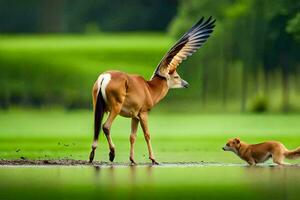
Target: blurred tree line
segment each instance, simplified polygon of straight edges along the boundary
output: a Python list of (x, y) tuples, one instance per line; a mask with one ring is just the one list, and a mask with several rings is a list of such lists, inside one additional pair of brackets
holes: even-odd
[(290, 98), (295, 92), (299, 96), (300, 88), (300, 1), (296, 0), (222, 0), (215, 1), (205, 0), (181, 0), (179, 3), (179, 10), (170, 27), (170, 32), (173, 36), (178, 37), (189, 27), (198, 20), (201, 15), (208, 16), (212, 16), (217, 19), (215, 32), (212, 36), (196, 56), (192, 57), (188, 65), (191, 67), (183, 67), (183, 72), (188, 76), (191, 74), (201, 74), (201, 77), (194, 76), (190, 76), (191, 81), (201, 86), (201, 91), (195, 90), (193, 95), (201, 97), (204, 104), (211, 99), (219, 98), (224, 108), (231, 99), (239, 99), (240, 103), (240, 110), (245, 111), (250, 104), (251, 109), (255, 111), (264, 111), (274, 99), (279, 97), (276, 84), (280, 84), (281, 92), (281, 108), (285, 111), (291, 109)]
[(82, 0), (28, 0), (24, 1), (16, 0), (0, 0), (0, 32), (12, 33), (21, 32), (33, 33), (65, 32), (106, 31), (114, 31), (153, 30), (160, 31), (165, 30), (169, 22), (176, 13), (177, 5), (177, 0), (127, 0), (90, 0), (86, 1)]
[[(260, 112), (275, 107), (279, 110), (288, 111), (300, 108), (300, 1), (294, 0), (220, 0), (216, 1), (206, 0), (91, 0), (87, 1), (79, 0), (0, 0), (0, 33), (4, 34), (17, 33), (86, 33), (140, 31), (168, 31), (172, 38), (178, 38), (198, 20), (203, 16), (212, 16), (217, 19), (215, 30), (211, 37), (198, 52), (182, 64), (178, 69), (182, 77), (191, 83), (191, 87), (187, 90), (179, 90), (175, 92), (170, 92), (168, 103), (172, 101), (176, 106), (177, 99), (180, 104), (177, 108), (186, 108), (183, 103), (193, 108), (197, 105), (199, 109), (212, 105), (229, 111), (233, 108), (242, 111), (250, 110)], [(31, 44), (16, 45), (18, 40), (11, 46), (7, 43), (1, 47), (1, 40), (6, 36), (0, 37), (0, 88), (0, 107), (8, 107), (12, 105), (32, 105), (37, 106), (57, 104), (73, 108), (90, 107), (90, 87), (92, 83), (92, 75), (104, 69), (119, 66), (121, 70), (139, 73), (148, 78), (166, 50), (157, 45), (166, 41), (159, 36), (142, 49), (137, 50), (131, 47), (137, 46), (136, 41), (137, 37), (133, 35), (131, 39), (122, 46), (115, 43), (106, 47), (102, 40), (90, 38), (90, 43), (87, 35), (81, 35), (87, 39), (87, 44), (71, 38), (67, 39), (59, 38), (53, 39), (54, 44), (42, 45), (43, 41), (39, 36), (35, 36), (37, 40)], [(65, 42), (66, 46), (60, 45), (55, 49), (58, 42)], [(80, 69), (80, 64), (82, 68), (87, 64), (90, 69)], [(56, 80), (61, 80), (61, 85), (57, 84)], [(35, 44), (38, 40), (42, 44)], [(159, 48), (152, 47), (150, 43), (154, 45)], [(31, 45), (31, 50), (26, 45)], [(109, 38), (109, 34), (103, 38)]]

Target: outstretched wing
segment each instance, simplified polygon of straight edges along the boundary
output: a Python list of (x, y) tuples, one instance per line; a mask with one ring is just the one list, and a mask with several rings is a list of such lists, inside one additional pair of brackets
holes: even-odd
[(205, 21), (203, 16), (189, 31), (187, 31), (167, 53), (163, 58), (157, 67), (154, 73), (162, 76), (167, 73), (171, 73), (176, 70), (177, 66), (184, 60), (189, 56), (191, 56), (197, 49), (201, 47), (208, 38), (213, 31), (215, 20), (212, 20), (212, 17), (210, 17), (206, 20)]

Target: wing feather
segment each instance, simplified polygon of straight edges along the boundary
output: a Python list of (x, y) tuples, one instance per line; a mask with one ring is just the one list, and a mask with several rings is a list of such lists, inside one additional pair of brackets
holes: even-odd
[(215, 20), (213, 20), (211, 16), (206, 20), (205, 21), (203, 16), (191, 29), (184, 34), (166, 54), (158, 65), (155, 71), (155, 74), (162, 75), (165, 73), (169, 73), (175, 70), (178, 66), (183, 60), (187, 59), (187, 57), (192, 55), (198, 49), (202, 46), (209, 37), (213, 31)]

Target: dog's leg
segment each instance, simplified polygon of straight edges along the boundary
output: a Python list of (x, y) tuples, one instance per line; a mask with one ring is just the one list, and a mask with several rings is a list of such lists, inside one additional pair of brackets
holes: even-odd
[(272, 155), (273, 159), (273, 162), (279, 165), (284, 165), (282, 166), (287, 165), (291, 165), (289, 163), (285, 163), (284, 160), (284, 155), (279, 153), (276, 153)]
[(246, 157), (248, 158), (244, 159), (250, 166), (255, 166), (256, 164), (255, 160), (251, 157)]
[(251, 166), (255, 166), (256, 164), (254, 160), (248, 160), (247, 163)]

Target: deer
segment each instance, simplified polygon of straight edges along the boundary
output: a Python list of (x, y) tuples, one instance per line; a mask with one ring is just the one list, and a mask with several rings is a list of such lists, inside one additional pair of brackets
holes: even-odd
[(141, 75), (130, 74), (120, 71), (111, 70), (101, 73), (95, 82), (92, 91), (94, 118), (94, 136), (92, 146), (89, 158), (89, 163), (93, 162), (103, 118), (105, 113), (108, 113), (108, 116), (102, 127), (102, 129), (107, 140), (109, 148), (109, 160), (113, 163), (115, 156), (115, 146), (112, 140), (110, 130), (113, 122), (118, 115), (131, 119), (131, 131), (129, 139), (130, 143), (130, 152), (129, 159), (132, 165), (137, 165), (134, 156), (134, 148), (139, 122), (143, 131), (144, 137), (147, 145), (149, 158), (154, 166), (159, 164), (155, 158), (151, 143), (148, 125), (148, 115), (151, 109), (165, 97), (170, 89), (177, 88), (186, 88), (189, 86), (188, 82), (182, 79), (177, 72), (177, 68), (181, 62), (191, 55), (205, 43), (213, 31), (215, 20), (210, 17), (205, 20), (203, 16), (199, 21), (195, 24), (175, 43), (164, 56), (156, 68), (150, 80), (145, 80)]

